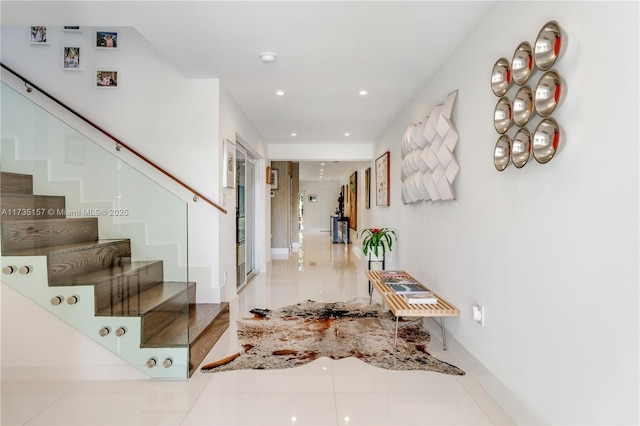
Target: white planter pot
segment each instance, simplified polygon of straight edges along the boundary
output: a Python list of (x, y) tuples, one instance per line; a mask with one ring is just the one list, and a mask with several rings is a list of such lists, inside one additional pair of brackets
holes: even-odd
[(384, 259), (384, 255), (381, 250), (378, 251), (379, 255), (377, 256), (371, 251), (368, 252), (368, 256), (370, 261), (383, 261)]

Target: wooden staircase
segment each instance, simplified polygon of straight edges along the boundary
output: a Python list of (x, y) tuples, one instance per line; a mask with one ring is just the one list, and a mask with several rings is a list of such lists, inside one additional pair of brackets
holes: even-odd
[(98, 217), (65, 218), (65, 197), (33, 195), (33, 176), (23, 174), (2, 172), (0, 190), (2, 205), (2, 256), (46, 256), (48, 286), (94, 286), (95, 316), (139, 317), (141, 322), (140, 348), (154, 348), (189, 347), (189, 373), (190, 377), (229, 325), (229, 308), (227, 303), (213, 304), (196, 304), (196, 283), (168, 282), (163, 280), (163, 264), (162, 260), (142, 261), (132, 261), (130, 240), (126, 239), (102, 240), (98, 238)]

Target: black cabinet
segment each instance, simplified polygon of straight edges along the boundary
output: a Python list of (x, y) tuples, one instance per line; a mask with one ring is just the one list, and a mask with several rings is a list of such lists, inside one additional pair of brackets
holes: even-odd
[(347, 217), (331, 216), (331, 224), (330, 231), (331, 239), (333, 243), (342, 243), (349, 244), (349, 218)]

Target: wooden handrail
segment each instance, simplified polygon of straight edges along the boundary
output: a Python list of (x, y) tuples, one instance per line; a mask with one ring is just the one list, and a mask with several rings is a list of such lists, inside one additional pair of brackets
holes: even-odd
[(59, 100), (47, 92), (31, 82), (12, 69), (1, 63), (0, 66), (20, 79), (28, 86), (28, 92), (30, 87), (34, 88), (51, 100), (81, 119), (117, 143), (115, 148), (119, 151), (121, 147), (126, 149), (134, 155), (142, 160), (174, 181), (194, 194), (194, 201), (203, 200), (221, 212), (226, 214), (227, 210), (200, 193), (187, 184), (164, 169), (149, 159), (145, 156), (126, 144), (93, 122)]

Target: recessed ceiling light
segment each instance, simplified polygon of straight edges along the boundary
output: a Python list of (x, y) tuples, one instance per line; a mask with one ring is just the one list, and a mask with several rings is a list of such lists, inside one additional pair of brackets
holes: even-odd
[(360, 90), (359, 93), (359, 95), (364, 96), (368, 94), (367, 90)]
[(297, 133), (291, 133), (291, 136), (297, 136)]
[(320, 164), (323, 166), (326, 164), (324, 162)]
[(285, 92), (284, 94), (284, 91), (280, 90), (276, 92), (276, 95), (279, 96), (284, 96)]
[(345, 133), (344, 136), (350, 136), (350, 133)]
[(276, 58), (276, 54), (272, 52), (265, 52), (260, 54), (260, 57), (263, 63), (268, 64), (275, 62)]
[(323, 170), (325, 169), (320, 169), (321, 172), (325, 171)]

